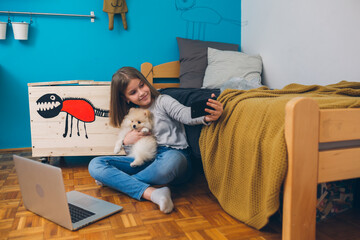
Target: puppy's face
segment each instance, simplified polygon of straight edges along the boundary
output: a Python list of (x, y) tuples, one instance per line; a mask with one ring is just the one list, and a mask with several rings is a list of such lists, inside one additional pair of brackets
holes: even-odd
[(126, 117), (128, 121), (129, 127), (136, 130), (140, 130), (145, 127), (149, 129), (151, 129), (152, 120), (151, 119), (151, 112), (148, 110), (146, 110), (138, 108), (131, 108), (127, 116)]

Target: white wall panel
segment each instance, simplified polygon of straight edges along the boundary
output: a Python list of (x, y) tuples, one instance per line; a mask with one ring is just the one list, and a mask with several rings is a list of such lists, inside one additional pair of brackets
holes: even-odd
[(242, 20), (243, 24), (241, 35), (242, 40), (241, 45), (243, 52), (251, 54), (260, 54), (263, 59), (263, 82), (271, 88), (281, 88), (289, 83), (316, 84), (324, 85), (338, 82), (342, 80), (355, 81), (360, 81), (360, 0), (355, 0), (242, 0)]

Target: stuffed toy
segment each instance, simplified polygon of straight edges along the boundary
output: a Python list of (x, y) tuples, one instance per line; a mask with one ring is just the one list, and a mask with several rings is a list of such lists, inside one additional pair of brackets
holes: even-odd
[(125, 0), (104, 0), (103, 9), (103, 11), (108, 13), (109, 21), (109, 30), (113, 30), (114, 24), (114, 14), (121, 14), (122, 19), (124, 28), (126, 30), (127, 28), (126, 15), (125, 15), (128, 10), (127, 5)]

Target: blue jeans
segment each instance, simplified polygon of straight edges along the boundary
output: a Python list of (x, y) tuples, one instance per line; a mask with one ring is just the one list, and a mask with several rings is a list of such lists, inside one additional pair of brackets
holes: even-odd
[(192, 167), (191, 169), (190, 151), (187, 149), (176, 149), (165, 147), (158, 147), (156, 156), (154, 160), (137, 167), (131, 167), (130, 164), (134, 159), (132, 157), (124, 156), (103, 156), (92, 159), (88, 167), (90, 175), (95, 179), (107, 186), (122, 192), (136, 199), (140, 200), (143, 193), (150, 185), (175, 184), (180, 184), (190, 179)]

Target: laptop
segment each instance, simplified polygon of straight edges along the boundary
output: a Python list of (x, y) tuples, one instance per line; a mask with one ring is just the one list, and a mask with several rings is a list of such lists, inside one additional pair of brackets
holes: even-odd
[(22, 195), (24, 206), (29, 210), (37, 214), (70, 230), (76, 230), (89, 224), (122, 210), (122, 207), (100, 199), (95, 198), (77, 191), (71, 191), (66, 193), (63, 181), (62, 172), (60, 168), (15, 155), (13, 157)]

